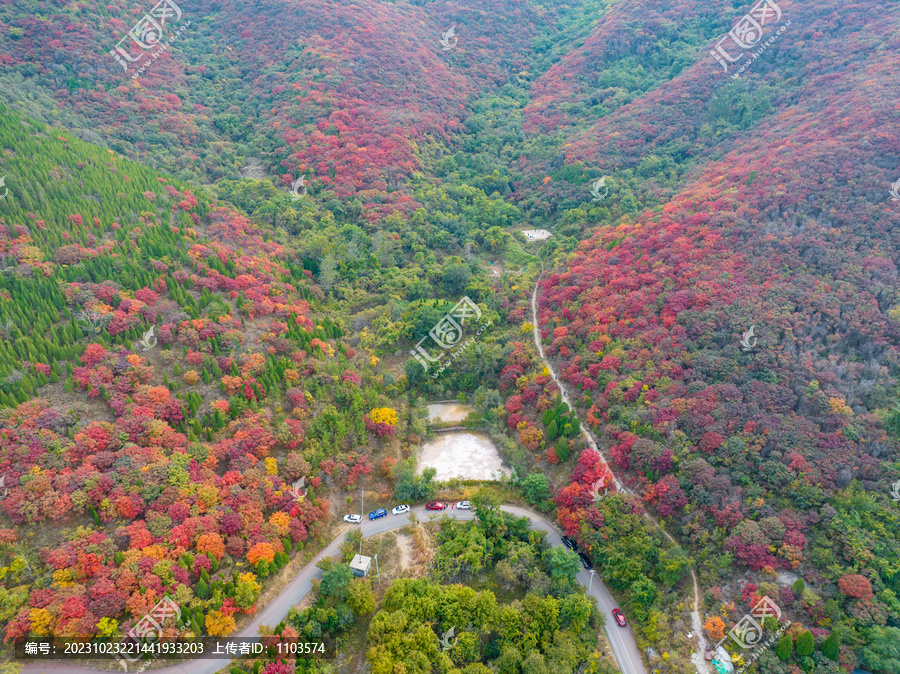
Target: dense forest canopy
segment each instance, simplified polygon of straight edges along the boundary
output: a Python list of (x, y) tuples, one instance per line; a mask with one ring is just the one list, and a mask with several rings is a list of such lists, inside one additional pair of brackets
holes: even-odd
[[(352, 577), (348, 553), (322, 563), (314, 593), (264, 634), (333, 638), (354, 667), (268, 656), (234, 664), (234, 674), (352, 671), (616, 672), (604, 630), (618, 629), (577, 585), (578, 560), (496, 508), (510, 499), (556, 520), (622, 607), (648, 672), (707, 672), (699, 647), (721, 641), (734, 669), (773, 673), (900, 672), (900, 400), (900, 241), (899, 16), (878, 3), (585, 0), (570, 3), (379, 1), (69, 3), (27, 0), (0, 6), (0, 624), (7, 646), (26, 636), (121, 637), (165, 596), (182, 609), (167, 637), (229, 635), (244, 626), (341, 530), (341, 515), (359, 493), (374, 506), (474, 496), (476, 522), (409, 522), (423, 576), (390, 578), (383, 586)], [(434, 471), (418, 471), (418, 450), (440, 424), (428, 419), (426, 402), (457, 398), (474, 410), (463, 425), (487, 433), (513, 473), (495, 489), (436, 481)], [(412, 355), (465, 297), (478, 309), (484, 329), (441, 370)], [(766, 596), (792, 621), (771, 645), (746, 653), (727, 633)], [(451, 650), (442, 647), (440, 627), (462, 609), (473, 617)], [(532, 228), (551, 232), (545, 241), (521, 235)]]

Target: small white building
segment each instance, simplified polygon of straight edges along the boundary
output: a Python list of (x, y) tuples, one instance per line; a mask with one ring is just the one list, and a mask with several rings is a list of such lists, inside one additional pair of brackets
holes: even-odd
[(543, 240), (551, 237), (552, 235), (548, 230), (542, 229), (535, 230), (521, 230), (521, 231), (528, 241), (532, 241)]
[(371, 567), (371, 557), (356, 554), (353, 559), (349, 564), (355, 576), (360, 577), (367, 577)]

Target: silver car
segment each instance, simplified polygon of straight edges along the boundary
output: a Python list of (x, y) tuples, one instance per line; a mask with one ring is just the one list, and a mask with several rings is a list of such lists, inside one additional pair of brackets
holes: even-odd
[(399, 505), (395, 507), (391, 511), (393, 515), (399, 515), (407, 513), (410, 511), (410, 505)]
[(362, 516), (358, 514), (350, 514), (344, 516), (343, 520), (348, 523), (355, 524), (359, 524), (362, 520)]

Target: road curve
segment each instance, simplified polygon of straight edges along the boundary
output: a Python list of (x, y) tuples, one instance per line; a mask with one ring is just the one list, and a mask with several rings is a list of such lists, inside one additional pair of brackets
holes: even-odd
[[(576, 407), (572, 405), (566, 388), (543, 351), (537, 308), (537, 292), (544, 270), (542, 261), (541, 273), (535, 283), (531, 300), (533, 332), (534, 341), (539, 356), (548, 369), (551, 377), (560, 389), (561, 399), (568, 405), (570, 409), (577, 413)], [(703, 656), (707, 649), (707, 643), (703, 633), (699, 609), (699, 593), (697, 579), (695, 571), (690, 569), (693, 583), (694, 597), (692, 616), (692, 629), (697, 634), (698, 650), (691, 653), (691, 660), (694, 664), (699, 674), (708, 674), (709, 668)], [(608, 461), (592, 435), (586, 428), (586, 423), (581, 423), (581, 434), (592, 449), (597, 452), (609, 471), (618, 490), (633, 495), (632, 491), (625, 487), (615, 475)], [(645, 517), (651, 521), (673, 544), (678, 545), (672, 536), (645, 511)]]
[[(254, 620), (232, 637), (257, 637), (260, 625), (276, 626), (286, 616), (290, 608), (300, 602), (312, 588), (311, 580), (321, 578), (322, 572), (315, 564), (324, 557), (339, 555), (339, 547), (352, 528), (348, 527), (306, 565), (280, 594), (255, 616)], [(591, 596), (595, 597), (607, 623), (605, 630), (614, 654), (623, 674), (646, 674), (630, 628), (619, 628), (612, 619), (610, 611), (618, 605), (597, 576), (591, 584), (589, 571), (583, 569), (575, 576), (580, 584), (591, 587)], [(230, 659), (199, 659), (150, 670), (155, 674), (212, 674), (229, 665)], [(547, 531), (547, 541), (554, 546), (562, 545), (562, 536), (552, 523), (528, 509), (512, 506), (501, 506), (502, 510), (516, 516), (529, 517), (531, 530)], [(23, 669), (24, 674), (84, 674), (105, 671), (52, 661), (26, 664)], [(389, 516), (373, 521), (364, 520), (360, 526), (364, 538), (409, 525), (408, 516)], [(442, 513), (462, 521), (475, 519), (472, 511), (447, 510)], [(424, 505), (411, 508), (422, 523), (435, 513), (425, 510)]]

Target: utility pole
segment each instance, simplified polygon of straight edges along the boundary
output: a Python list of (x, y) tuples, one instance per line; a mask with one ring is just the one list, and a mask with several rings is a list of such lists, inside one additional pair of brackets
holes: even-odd
[(595, 570), (594, 569), (590, 569), (590, 576), (589, 589), (588, 593), (590, 596), (592, 585), (592, 581), (595, 574)]
[(378, 558), (377, 560), (378, 555), (376, 554), (374, 558), (376, 565), (376, 572), (378, 580), (379, 586), (380, 584), (380, 573), (378, 565)]

